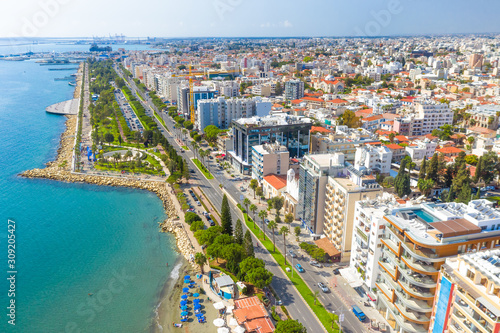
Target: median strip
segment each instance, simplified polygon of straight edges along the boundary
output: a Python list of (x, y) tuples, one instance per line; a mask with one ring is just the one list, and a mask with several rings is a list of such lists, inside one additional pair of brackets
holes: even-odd
[(193, 163), (195, 164), (205, 177), (208, 180), (210, 180), (214, 178), (212, 175), (205, 166), (203, 166), (201, 162), (198, 159), (192, 158)]

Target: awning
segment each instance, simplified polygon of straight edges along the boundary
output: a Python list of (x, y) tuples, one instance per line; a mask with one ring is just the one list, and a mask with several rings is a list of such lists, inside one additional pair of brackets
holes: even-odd
[(497, 317), (500, 317), (500, 310), (495, 307), (492, 303), (483, 297), (479, 297), (478, 299), (477, 297), (477, 302), (481, 303), (484, 306), (492, 313)]
[(346, 279), (350, 286), (353, 288), (363, 285), (363, 281), (358, 277), (354, 269), (353, 269), (349, 267), (348, 268), (340, 269), (339, 271), (341, 276), (345, 279)]

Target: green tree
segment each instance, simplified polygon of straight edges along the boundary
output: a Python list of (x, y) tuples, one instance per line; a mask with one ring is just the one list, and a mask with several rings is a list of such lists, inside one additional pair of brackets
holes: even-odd
[(254, 200), (255, 198), (255, 194), (256, 190), (258, 187), (258, 181), (256, 179), (252, 179), (250, 182), (249, 187), (253, 190), (254, 194)]
[(300, 235), (301, 231), (301, 230), (300, 226), (296, 226), (294, 229), (294, 231), (296, 238), (297, 243), (299, 240)]
[(216, 142), (218, 134), (219, 134), (220, 130), (219, 128), (214, 125), (210, 125), (206, 127), (205, 127), (204, 131), (206, 140), (210, 143), (213, 144)]
[(255, 193), (259, 198), (259, 204), (261, 200), (262, 195), (263, 197), (263, 192), (262, 187), (258, 187), (255, 192)]
[(248, 229), (245, 233), (244, 240), (243, 244), (246, 256), (249, 257), (253, 257), (254, 255), (254, 247), (253, 242), (250, 231)]
[(350, 128), (356, 128), (361, 127), (361, 122), (360, 118), (356, 116), (354, 112), (350, 110), (346, 110), (338, 119), (339, 124), (348, 126)]
[(207, 254), (215, 258), (216, 258), (216, 262), (218, 263), (218, 259), (222, 257), (223, 255), (225, 246), (221, 244), (215, 243), (210, 245), (209, 245), (206, 250)]
[(200, 266), (201, 273), (203, 274), (204, 272), (203, 267), (207, 259), (204, 253), (201, 252), (197, 252), (194, 259), (195, 263)]
[(285, 215), (285, 217), (284, 222), (288, 224), (291, 224), (293, 222), (294, 218), (293, 214), (291, 213), (289, 213)]
[(285, 251), (284, 252), (285, 265), (287, 265), (286, 256), (286, 237), (290, 232), (290, 228), (289, 230), (288, 226), (285, 226), (281, 227), (279, 232), (282, 236), (283, 234), (284, 247)]
[(242, 224), (240, 219), (239, 219), (236, 221), (234, 233), (234, 238), (236, 243), (242, 245), (243, 243), (243, 231)]
[(436, 184), (438, 181), (439, 168), (438, 163), (438, 155), (436, 152), (431, 159), (427, 167), (426, 173), (426, 179), (432, 179)]
[(251, 202), (248, 198), (244, 198), (243, 203), (244, 204), (246, 208), (246, 212), (248, 212), (249, 206), (251, 203)]
[(406, 161), (404, 158), (401, 163), (400, 168), (398, 174), (395, 179), (395, 189), (398, 195), (398, 196), (403, 197), (410, 194), (411, 193), (409, 172), (406, 172)]
[(449, 201), (461, 202), (467, 204), (471, 199), (471, 192), (469, 171), (468, 171), (464, 162), (458, 167), (459, 169), (455, 177), (454, 177), (450, 191), (450, 196)]
[(273, 252), (275, 252), (275, 232), (274, 232), (278, 225), (274, 220), (271, 220), (268, 224), (268, 228), (271, 229), (273, 238)]
[(104, 140), (108, 143), (112, 143), (114, 140), (114, 136), (113, 134), (108, 132), (108, 134), (107, 132), (104, 136)]
[(253, 214), (253, 218), (255, 219), (255, 214), (258, 209), (258, 208), (255, 204), (251, 204), (249, 208), (250, 210)]
[(212, 245), (217, 236), (221, 235), (222, 229), (220, 226), (214, 226), (204, 230), (200, 230), (196, 232), (195, 233), (195, 237), (200, 245), (204, 245), (207, 246)]
[(247, 280), (251, 283), (258, 288), (263, 288), (267, 286), (272, 282), (273, 274), (267, 270), (263, 267), (259, 267), (247, 273)]
[(195, 232), (199, 230), (203, 230), (205, 226), (204, 222), (202, 221), (194, 221), (190, 226), (190, 230), (193, 232)]
[(223, 230), (221, 231), (225, 234), (232, 235), (233, 233), (232, 221), (231, 216), (230, 209), (228, 201), (227, 196), (224, 194), (221, 207), (221, 225)]
[(421, 192), (426, 196), (427, 196), (431, 193), (430, 192), (434, 186), (434, 181), (431, 179), (419, 179), (418, 183), (418, 187)]
[(131, 150), (127, 150), (127, 152), (125, 154), (125, 158), (128, 160), (132, 158), (133, 156), (133, 154)]
[(478, 161), (473, 179), (474, 184), (475, 183), (477, 183), (480, 181), (482, 172), (482, 163), (483, 157), (481, 156)]
[(272, 201), (273, 207), (276, 211), (276, 215), (278, 216), (280, 215), (280, 211), (284, 204), (284, 198), (282, 197), (275, 197), (271, 199), (273, 200)]
[(244, 281), (248, 281), (246, 279), (246, 275), (252, 271), (258, 268), (264, 268), (265, 264), (263, 260), (253, 257), (248, 257), (244, 259), (239, 263), (240, 271), (240, 276)]
[(427, 178), (426, 177), (426, 159), (425, 156), (420, 167), (419, 176), (419, 180)]
[(193, 212), (189, 212), (185, 213), (185, 221), (187, 224), (191, 224), (195, 221), (202, 221), (201, 217), (195, 213)]
[(465, 157), (465, 161), (467, 164), (476, 166), (478, 162), (478, 157), (475, 155), (468, 155)]
[(307, 331), (305, 327), (299, 322), (293, 319), (288, 319), (283, 321), (279, 321), (276, 325), (276, 330), (273, 332), (278, 333), (307, 333)]
[(486, 185), (492, 182), (495, 176), (495, 172), (498, 172), (499, 167), (498, 158), (495, 152), (491, 151), (490, 150), (487, 154), (483, 155), (482, 168), (481, 173), (481, 177)]
[(312, 297), (313, 295), (314, 301), (314, 305), (316, 305), (317, 299), (319, 295), (319, 291), (317, 290), (316, 290), (312, 292), (311, 295)]
[(391, 132), (388, 137), (391, 144), (394, 143), (394, 139), (396, 135), (394, 134), (396, 133)]
[[(268, 214), (268, 212), (264, 210), (261, 210), (258, 215), (262, 220), (262, 226), (264, 231), (265, 225), (265, 219), (267, 218)], [(264, 233), (264, 241), (265, 239), (265, 231)], [(255, 227), (255, 221), (254, 223), (254, 229)]]
[(189, 120), (187, 120), (183, 122), (184, 129), (185, 127), (188, 130), (192, 130), (194, 126), (192, 122)]

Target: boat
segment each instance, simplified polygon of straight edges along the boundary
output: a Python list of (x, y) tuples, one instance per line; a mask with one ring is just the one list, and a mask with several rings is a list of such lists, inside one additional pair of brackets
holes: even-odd
[(76, 86), (76, 83), (74, 82), (69, 82), (67, 83), (71, 86)]

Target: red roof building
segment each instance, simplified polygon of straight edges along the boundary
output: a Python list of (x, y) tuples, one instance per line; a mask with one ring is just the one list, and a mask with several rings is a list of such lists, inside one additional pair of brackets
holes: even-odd
[(253, 296), (235, 300), (233, 314), (239, 325), (243, 325), (248, 332), (265, 333), (270, 333), (274, 332), (275, 328), (269, 317), (269, 315), (264, 306), (256, 296)]

